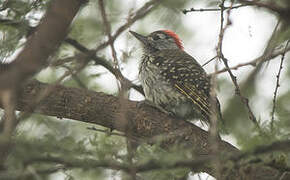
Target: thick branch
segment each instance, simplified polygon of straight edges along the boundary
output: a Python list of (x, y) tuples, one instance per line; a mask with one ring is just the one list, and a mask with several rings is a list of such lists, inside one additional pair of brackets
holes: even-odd
[[(94, 92), (83, 89), (69, 88), (57, 85), (53, 94), (45, 98), (35, 111), (42, 114), (59, 117), (59, 120), (64, 120), (61, 118), (67, 118), (100, 125), (110, 128), (114, 128), (120, 131), (124, 131), (121, 126), (118, 126), (119, 122), (119, 118), (122, 113), (120, 109), (125, 103), (128, 108), (125, 115), (130, 125), (133, 136), (137, 138), (154, 140), (156, 136), (166, 135), (166, 140), (163, 144), (165, 148), (177, 142), (185, 145), (194, 150), (197, 155), (203, 157), (212, 154), (209, 142), (209, 133), (188, 122), (172, 118), (147, 105), (137, 106), (137, 102), (125, 100), (120, 104), (119, 98), (101, 93)], [(49, 85), (34, 81), (26, 85), (17, 105), (17, 109), (24, 112), (35, 96), (41, 91)], [(250, 166), (243, 170), (254, 170), (250, 173), (246, 173), (247, 177), (246, 179), (263, 179), (265, 175), (265, 171), (273, 177), (269, 179), (275, 179), (280, 175), (281, 175), (279, 171), (271, 168), (267, 168), (263, 166)], [(224, 141), (218, 140), (218, 145), (219, 151), (227, 154), (225, 155), (239, 152), (235, 147)], [(231, 170), (230, 179), (237, 179), (241, 172), (242, 166), (239, 170)], [(214, 175), (213, 169), (208, 167), (202, 167), (201, 170), (210, 174)]]
[[(57, 48), (64, 39), (72, 21), (80, 7), (86, 0), (60, 0), (62, 1), (53, 0), (44, 17), (34, 33), (28, 39), (23, 49), (12, 63), (4, 65), (0, 63), (0, 101), (4, 102), (5, 98), (5, 92), (9, 90), (12, 97), (16, 96), (18, 88), (25, 81), (36, 73), (47, 64), (47, 59)], [(16, 125), (14, 117), (5, 117), (4, 130), (0, 137), (0, 169), (2, 169), (3, 163), (6, 156), (6, 152), (11, 149), (9, 147), (10, 143), (9, 139)], [(14, 116), (14, 108), (7, 108), (13, 103), (9, 102), (10, 104), (5, 104), (5, 113)]]
[(39, 71), (43, 67), (46, 65), (46, 61), (49, 56), (54, 52), (66, 36), (69, 26), (74, 17), (78, 11), (81, 5), (86, 0), (63, 0), (61, 1), (53, 1), (45, 16), (42, 20), (40, 24), (37, 28), (35, 33), (28, 39), (24, 48), (16, 58), (9, 66), (9, 71), (1, 72), (0, 81), (0, 88), (14, 88), (18, 86), (22, 81), (30, 77)]

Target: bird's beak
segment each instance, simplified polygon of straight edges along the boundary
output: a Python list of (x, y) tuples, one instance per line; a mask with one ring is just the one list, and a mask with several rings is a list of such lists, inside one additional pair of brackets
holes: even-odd
[(147, 37), (137, 33), (133, 31), (129, 31), (132, 35), (144, 44), (147, 44), (148, 40), (147, 42)]

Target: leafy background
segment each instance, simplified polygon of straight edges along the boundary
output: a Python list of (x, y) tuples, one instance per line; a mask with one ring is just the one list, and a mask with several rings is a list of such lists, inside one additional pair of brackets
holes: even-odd
[[(273, 94), (276, 84), (276, 75), (279, 69), (281, 55), (259, 67), (245, 66), (233, 71), (235, 74), (244, 95), (250, 99), (250, 105), (258, 120), (263, 133), (257, 130), (254, 125), (249, 119), (244, 105), (235, 94), (234, 86), (226, 72), (218, 75), (218, 82), (217, 93), (222, 105), (225, 122), (221, 127), (222, 137), (243, 150), (251, 149), (260, 144), (267, 144), (279, 140), (289, 139), (290, 91), (288, 83), (290, 79), (289, 62), (289, 55), (286, 53), (281, 76), (273, 129), (271, 126), (271, 113), (273, 105)], [(55, 155), (70, 160), (87, 157), (93, 157), (104, 161), (112, 159), (125, 163), (128, 159), (126, 149), (126, 141), (122, 136), (110, 135), (107, 130), (102, 127), (95, 127), (106, 132), (100, 132), (87, 129), (93, 125), (73, 121), (68, 119), (59, 122), (55, 117), (34, 114), (20, 123), (14, 138), (17, 144), (8, 160), (8, 165), (10, 169), (21, 171), (27, 168), (25, 164), (44, 155)], [(138, 21), (129, 28), (144, 35), (159, 29), (170, 29), (176, 32), (183, 41), (186, 51), (197, 59), (201, 65), (216, 55), (220, 22), (220, 11), (214, 11), (194, 12), (183, 14), (182, 10), (192, 8), (217, 8), (220, 2), (212, 0), (208, 1), (164, 0), (155, 10), (144, 18)], [(225, 33), (223, 51), (231, 66), (250, 61), (262, 55), (266, 47), (270, 45), (275, 47), (275, 51), (283, 49), (289, 36), (290, 29), (288, 24), (282, 20), (283, 28), (271, 43), (269, 40), (278, 21), (278, 16), (274, 13), (265, 9), (248, 6), (231, 10), (231, 23)], [(33, 33), (33, 29), (44, 15), (50, 0), (1, 0), (0, 5), (0, 57), (2, 62), (11, 62), (24, 45), (29, 34)], [(76, 40), (90, 49), (95, 48), (107, 38), (99, 9), (97, 0), (90, 0), (81, 10), (73, 22), (68, 37)], [(72, 77), (65, 78), (61, 83), (66, 86), (83, 88), (115, 95), (118, 94), (117, 82), (114, 76), (105, 68), (90, 62), (77, 76), (79, 81)], [(138, 80), (138, 64), (142, 51), (137, 41), (129, 34), (127, 30), (118, 37), (115, 44), (120, 67), (124, 76), (128, 78), (135, 84), (140, 84)], [(124, 179), (129, 178), (126, 173), (83, 165), (79, 167), (64, 169), (55, 173), (37, 175), (41, 179)], [(105, 2), (108, 18), (114, 32), (123, 24), (131, 14), (147, 2), (145, 1), (126, 0), (128, 1), (111, 0)], [(157, 145), (141, 145), (137, 150), (136, 161), (145, 162), (152, 158), (164, 163), (171, 163), (178, 159), (186, 158), (186, 150), (173, 149), (167, 153)], [(35, 78), (43, 82), (52, 83), (62, 76), (65, 71), (76, 66), (78, 59), (72, 59), (66, 63), (56, 66), (52, 65), (40, 72)], [(177, 179), (190, 171), (185, 168), (171, 170), (167, 169), (142, 173), (143, 179)], [(80, 52), (68, 44), (64, 42), (55, 54), (51, 56), (50, 62), (59, 62), (71, 57)], [(109, 63), (113, 63), (110, 49), (106, 48), (97, 54), (108, 60)], [(30, 169), (55, 166), (54, 163), (44, 162), (42, 163), (31, 163)], [(130, 90), (130, 100), (144, 100), (143, 96), (136, 91)], [(202, 174), (190, 174), (189, 179), (206, 179), (208, 175)], [(214, 72), (215, 63), (212, 62), (204, 67), (208, 73)], [(290, 6), (288, 0), (274, 1), (285, 8)], [(284, 163), (289, 164), (288, 154), (272, 154), (282, 157)], [(222, 63), (219, 63), (219, 69), (224, 68)], [(230, 2), (225, 1), (228, 7)]]

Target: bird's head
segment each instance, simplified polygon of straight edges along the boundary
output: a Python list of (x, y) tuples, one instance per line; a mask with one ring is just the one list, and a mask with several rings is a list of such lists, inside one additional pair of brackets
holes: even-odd
[(183, 46), (181, 41), (177, 34), (172, 31), (168, 30), (161, 30), (153, 32), (147, 36), (144, 36), (133, 31), (128, 31), (137, 38), (143, 45), (145, 50), (153, 51), (167, 49), (179, 49), (183, 50)]

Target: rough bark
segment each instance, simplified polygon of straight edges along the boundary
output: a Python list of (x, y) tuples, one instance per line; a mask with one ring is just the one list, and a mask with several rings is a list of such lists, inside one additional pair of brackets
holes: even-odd
[[(165, 147), (177, 142), (185, 145), (194, 149), (198, 156), (212, 155), (211, 148), (209, 141), (209, 133), (190, 123), (182, 120), (177, 120), (145, 104), (140, 106), (135, 102), (118, 98), (114, 96), (105, 94), (100, 92), (95, 92), (82, 89), (65, 87), (60, 85), (56, 85), (52, 94), (46, 97), (37, 107), (34, 112), (46, 115), (58, 117), (59, 120), (64, 120), (63, 118), (73, 119), (78, 121), (101, 125), (105, 127), (116, 129), (124, 132), (127, 127), (119, 124), (125, 123), (119, 117), (125, 117), (128, 122), (125, 124), (130, 124), (131, 136), (142, 139), (152, 139), (152, 137), (162, 134), (171, 137), (165, 140)], [(251, 179), (256, 180), (273, 179), (278, 179), (282, 175), (280, 171), (272, 168), (260, 165), (249, 165), (230, 170), (229, 179)], [(36, 81), (32, 81), (25, 86), (22, 92), (17, 105), (17, 109), (21, 111), (29, 111), (28, 107), (32, 104), (32, 101), (36, 96), (50, 85), (42, 83)], [(220, 140), (218, 143), (219, 147), (219, 151), (225, 153), (225, 155), (239, 153), (239, 150), (227, 142)], [(200, 170), (210, 174), (215, 175), (214, 171), (210, 166), (205, 166)], [(126, 112), (122, 107), (126, 106)]]
[[(42, 100), (34, 111), (46, 115), (59, 117), (59, 121), (63, 118), (67, 118), (100, 125), (121, 131), (126, 132), (128, 127), (130, 127), (130, 135), (137, 138), (151, 140), (156, 136), (162, 134), (170, 137), (163, 142), (164, 148), (177, 142), (186, 146), (194, 149), (196, 154), (200, 156), (210, 155), (212, 154), (209, 141), (209, 134), (196, 126), (188, 122), (174, 119), (147, 105), (139, 106), (134, 102), (122, 99), (102, 93), (98, 93), (81, 89), (59, 86), (55, 86), (51, 94)], [(17, 57), (14, 62), (4, 69), (0, 68), (0, 89), (13, 89), (40, 70), (47, 62), (48, 58), (60, 44), (65, 37), (70, 23), (84, 1), (82, 0), (56, 0), (51, 2), (51, 6), (41, 23), (28, 40), (24, 48)], [(250, 165), (246, 167), (241, 167), (232, 170), (227, 179), (278, 179), (282, 173), (275, 169), (259, 165)], [(19, 111), (28, 111), (36, 96), (50, 85), (34, 81), (25, 85), (20, 94), (16, 107)], [(228, 143), (220, 140), (218, 143), (220, 152), (229, 153), (240, 153), (237, 149)], [(210, 174), (215, 175), (214, 170), (208, 166), (204, 166), (201, 170)], [(0, 104), (2, 108), (4, 104)]]
[(14, 110), (14, 104), (12, 99), (17, 99), (16, 95), (20, 85), (39, 71), (47, 64), (47, 59), (59, 46), (66, 36), (71, 23), (81, 6), (86, 0), (53, 0), (44, 17), (32, 35), (27, 40), (25, 46), (12, 63), (4, 65), (0, 63), (0, 100), (2, 104), (6, 101), (4, 108), (5, 112), (5, 117), (3, 121), (0, 125), (3, 124), (3, 130), (0, 129), (1, 132), (0, 137), (0, 169), (3, 169), (3, 164), (10, 147), (10, 138), (17, 124), (16, 122)]
[(64, 0), (58, 1), (56, 0), (51, 2), (50, 6), (47, 11), (46, 14), (32, 35), (28, 39), (23, 49), (11, 64), (7, 65), (1, 65), (0, 72), (1, 73), (0, 80), (0, 88), (15, 88), (25, 80), (32, 76), (40, 70), (47, 64), (47, 60), (50, 55), (57, 49), (66, 36), (71, 23), (76, 14), (81, 6), (86, 0)]

